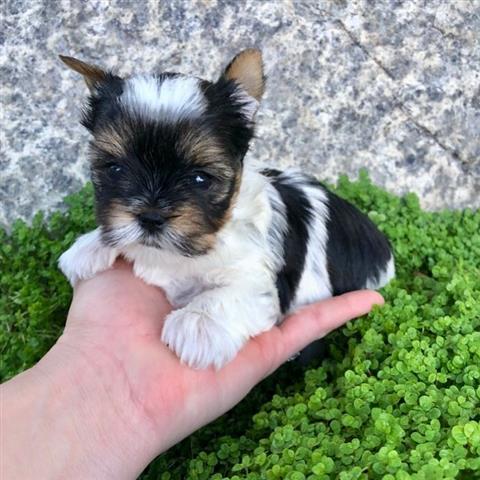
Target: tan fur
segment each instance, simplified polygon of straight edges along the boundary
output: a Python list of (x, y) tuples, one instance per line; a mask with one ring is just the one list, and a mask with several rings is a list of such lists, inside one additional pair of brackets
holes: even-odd
[(225, 153), (222, 147), (209, 135), (200, 135), (196, 134), (190, 138), (186, 137), (184, 140), (184, 149), (194, 161), (200, 165), (202, 164), (207, 165), (220, 163), (225, 156)]
[(175, 210), (175, 217), (170, 220), (170, 227), (174, 230), (179, 232), (185, 237), (189, 239), (190, 244), (198, 251), (206, 251), (213, 247), (215, 242), (215, 233), (208, 230), (210, 230), (202, 221), (202, 213), (196, 205), (186, 204)]
[(200, 132), (196, 131), (182, 136), (181, 144), (177, 145), (180, 151), (196, 165), (200, 168), (204, 168), (209, 172), (222, 179), (229, 180), (234, 176), (235, 172), (231, 165), (226, 161), (227, 156), (221, 145), (216, 141), (214, 137), (207, 132)]
[[(215, 138), (207, 132), (201, 133), (192, 131), (191, 135), (183, 136), (180, 148), (187, 157), (200, 168), (204, 168), (208, 172), (223, 180), (223, 188), (218, 188), (216, 194), (220, 200), (228, 194), (227, 186), (234, 177), (235, 179), (235, 188), (231, 198), (229, 207), (217, 227), (217, 231), (221, 229), (230, 219), (234, 204), (239, 191), (242, 171), (240, 167), (235, 168), (226, 160), (227, 156), (221, 145), (217, 142)], [(198, 223), (202, 213), (197, 211), (194, 206), (190, 207), (186, 206), (180, 211), (175, 212), (180, 215), (174, 222), (181, 232), (186, 232), (188, 236), (195, 237), (197, 242), (200, 241), (203, 247), (209, 247), (213, 246), (214, 239), (213, 235), (206, 235), (202, 229), (203, 225)]]
[(240, 84), (246, 91), (252, 97), (259, 101), (263, 95), (265, 86), (264, 81), (262, 55), (260, 51), (256, 49), (246, 49), (237, 55), (228, 66), (225, 72), (226, 79), (234, 80)]
[(105, 80), (106, 74), (101, 68), (95, 65), (88, 64), (77, 59), (72, 57), (67, 56), (59, 55), (59, 57), (68, 67), (82, 75), (90, 91), (93, 91), (98, 84), (102, 81)]
[(109, 128), (100, 131), (95, 134), (95, 143), (98, 148), (114, 156), (118, 156), (120, 157), (126, 155), (126, 146), (125, 144), (128, 140), (128, 132), (126, 131), (121, 132), (117, 129)]
[(129, 225), (135, 221), (135, 216), (124, 209), (122, 205), (114, 203), (110, 208), (109, 217), (109, 227), (119, 227)]

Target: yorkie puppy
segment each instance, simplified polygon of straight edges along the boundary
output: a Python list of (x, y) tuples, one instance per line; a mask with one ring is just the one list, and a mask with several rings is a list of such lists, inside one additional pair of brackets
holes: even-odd
[(301, 306), (352, 290), (383, 287), (394, 275), (393, 255), (387, 239), (364, 214), (320, 184), (315, 178), (294, 170), (259, 169), (243, 162), (254, 132), (254, 120), (265, 85), (261, 52), (253, 48), (236, 55), (216, 82), (170, 72), (123, 78), (73, 58), (61, 56), (63, 63), (83, 75), (90, 92), (81, 123), (92, 133), (91, 151), (91, 175), (94, 187), (98, 228), (82, 236), (60, 257), (59, 266), (72, 284), (111, 267), (117, 257), (121, 256), (132, 262), (134, 273), (148, 283), (163, 288), (174, 309), (165, 320), (161, 338), (184, 363), (196, 368), (221, 367), (232, 359), (249, 338), (269, 329), (287, 313)]

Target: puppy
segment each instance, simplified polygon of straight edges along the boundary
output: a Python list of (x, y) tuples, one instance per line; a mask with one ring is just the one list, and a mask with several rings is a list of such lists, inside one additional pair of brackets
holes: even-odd
[(216, 82), (171, 72), (123, 78), (73, 58), (61, 56), (63, 63), (83, 75), (90, 92), (81, 123), (91, 132), (91, 177), (94, 185), (98, 228), (82, 236), (59, 259), (60, 268), (73, 285), (111, 267), (117, 257), (122, 256), (133, 263), (134, 273), (148, 283), (162, 288), (175, 309), (165, 320), (161, 338), (184, 363), (195, 368), (221, 367), (232, 359), (249, 338), (269, 329), (287, 313), (301, 306), (352, 290), (383, 287), (394, 275), (394, 263), (390, 244), (369, 219), (350, 204), (333, 194), (312, 177), (295, 170), (258, 169), (243, 162), (254, 132), (254, 120), (265, 86), (261, 52), (253, 48), (236, 55)]

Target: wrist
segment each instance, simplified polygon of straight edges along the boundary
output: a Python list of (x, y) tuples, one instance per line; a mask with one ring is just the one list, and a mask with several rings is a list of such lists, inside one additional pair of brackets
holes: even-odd
[(128, 395), (128, 385), (123, 384), (119, 365), (100, 350), (93, 352), (82, 352), (76, 347), (71, 347), (63, 336), (37, 365), (2, 386), (3, 417), (2, 421), (5, 437), (7, 478), (136, 478), (149, 460), (145, 420), (132, 408), (132, 400)]

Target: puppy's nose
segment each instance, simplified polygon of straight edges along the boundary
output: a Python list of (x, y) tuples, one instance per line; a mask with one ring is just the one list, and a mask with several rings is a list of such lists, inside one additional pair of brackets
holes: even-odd
[(142, 213), (138, 216), (140, 222), (142, 226), (148, 229), (157, 229), (163, 225), (165, 221), (165, 219), (161, 213), (153, 210), (154, 211), (146, 211)]

